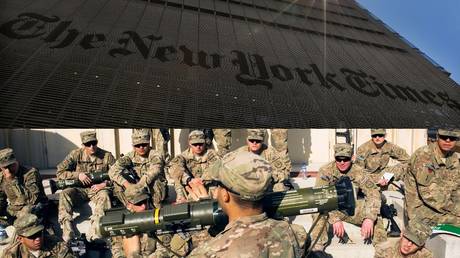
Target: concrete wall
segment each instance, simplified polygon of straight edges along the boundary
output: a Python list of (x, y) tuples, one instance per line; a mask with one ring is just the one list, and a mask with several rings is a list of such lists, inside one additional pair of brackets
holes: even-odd
[[(81, 145), (79, 133), (87, 129), (0, 129), (0, 148), (11, 147), (15, 150), (17, 157), (22, 163), (35, 166), (41, 169), (54, 168), (72, 149), (77, 148)], [(342, 142), (344, 139), (336, 139), (336, 129), (290, 129), (288, 142), (290, 156), (294, 164), (299, 164), (306, 162), (312, 171), (333, 158), (333, 147), (336, 142)], [(132, 129), (96, 129), (100, 147), (110, 151), (114, 154), (127, 153), (132, 149), (131, 142), (131, 135)], [(397, 144), (406, 149), (410, 155), (416, 149), (426, 143), (426, 129), (387, 129), (387, 140)], [(187, 148), (188, 129), (172, 129), (173, 139), (169, 145), (170, 152), (176, 155)], [(356, 147), (370, 139), (370, 129), (351, 129), (352, 142)], [(233, 137), (232, 150), (245, 144), (246, 129), (233, 129), (232, 133)], [(270, 133), (266, 141), (270, 143)]]

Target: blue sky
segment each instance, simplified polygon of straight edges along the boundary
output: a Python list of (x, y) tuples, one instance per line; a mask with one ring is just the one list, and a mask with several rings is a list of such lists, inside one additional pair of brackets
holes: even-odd
[(396, 31), (423, 52), (451, 73), (451, 78), (460, 84), (460, 0), (357, 0), (360, 4)]

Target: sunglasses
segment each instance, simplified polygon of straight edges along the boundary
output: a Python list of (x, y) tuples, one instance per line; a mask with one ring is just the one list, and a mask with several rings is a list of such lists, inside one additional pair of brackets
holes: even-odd
[(452, 141), (458, 141), (459, 139), (458, 137), (443, 135), (439, 135), (439, 138), (445, 141), (449, 140)]
[(351, 159), (352, 158), (344, 157), (337, 157), (335, 158), (336, 162), (349, 162)]
[(373, 138), (378, 138), (376, 137), (382, 138), (386, 136), (383, 134), (377, 134), (370, 136)]
[(210, 184), (206, 185), (209, 186), (219, 186), (227, 190), (227, 191), (236, 195), (240, 195), (240, 194), (226, 186), (221, 182), (217, 180), (211, 180)]
[(26, 237), (28, 239), (33, 240), (39, 238), (43, 236), (43, 230), (42, 230), (38, 232), (33, 235)]
[(84, 146), (88, 147), (95, 146), (98, 144), (98, 141), (92, 141), (84, 143)]
[(256, 144), (262, 143), (262, 140), (251, 139), (247, 140), (252, 143), (258, 143)]
[(192, 143), (194, 144), (190, 144), (195, 147), (199, 146), (203, 146), (205, 144), (203, 143)]
[(142, 148), (140, 147), (145, 148), (149, 146), (149, 144), (147, 143), (144, 143), (140, 144), (134, 145), (135, 148)]

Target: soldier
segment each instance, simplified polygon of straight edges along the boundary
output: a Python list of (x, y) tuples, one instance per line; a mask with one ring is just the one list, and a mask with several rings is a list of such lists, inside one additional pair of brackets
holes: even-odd
[(203, 132), (199, 130), (193, 130), (188, 137), (188, 148), (183, 152), (172, 159), (169, 165), (169, 174), (171, 179), (173, 179), (176, 193), (176, 202), (183, 202), (187, 201), (187, 194), (184, 187), (185, 187), (192, 178), (202, 178), (205, 170), (213, 163), (219, 159), (218, 153), (212, 149), (208, 149), (205, 143), (205, 136)]
[[(345, 235), (345, 230), (343, 222), (347, 222), (353, 224), (361, 226), (361, 236), (366, 240), (371, 239), (374, 234), (373, 243), (376, 244), (386, 240), (386, 231), (381, 232), (377, 229), (383, 228), (383, 221), (377, 219), (381, 204), (379, 190), (372, 180), (363, 172), (363, 168), (357, 165), (352, 163), (351, 159), (353, 154), (353, 150), (351, 144), (342, 143), (334, 145), (335, 160), (321, 167), (316, 182), (315, 186), (334, 185), (343, 176), (349, 177), (352, 181), (355, 192), (359, 187), (364, 194), (364, 198), (358, 199), (356, 203), (355, 211), (355, 215), (351, 217), (346, 215), (342, 212), (336, 211), (329, 212), (327, 227), (332, 226), (334, 234), (342, 240)], [(319, 240), (312, 250), (316, 251), (323, 251), (327, 241), (327, 229), (319, 236)], [(315, 227), (312, 233), (312, 239), (316, 239), (320, 233), (320, 227)], [(327, 222), (323, 216), (317, 225), (323, 225)], [(374, 233), (374, 224), (377, 223), (376, 227)], [(382, 227), (378, 227), (380, 223)]]
[(0, 167), (1, 171), (0, 176), (0, 215), (8, 217), (10, 219), (14, 219), (19, 216), (21, 212), (27, 213), (32, 211), (37, 213), (41, 216), (45, 211), (48, 200), (44, 192), (41, 176), (36, 168), (22, 166), (16, 159), (13, 150), (9, 148), (0, 149)]
[(460, 137), (460, 131), (451, 129), (439, 129), (437, 135), (437, 142), (417, 149), (410, 158), (407, 175), (405, 178), (406, 194), (406, 199), (405, 206), (409, 223), (416, 226), (418, 230), (428, 236), (431, 235), (431, 227), (441, 223), (459, 225), (460, 223), (460, 211), (457, 192), (460, 187), (460, 168), (459, 155), (453, 151), (456, 143)]
[[(261, 157), (252, 153), (244, 152), (233, 152), (226, 155), (222, 161), (216, 162), (209, 171), (211, 178), (217, 181), (217, 201), (229, 218), (229, 222), (224, 231), (211, 240), (204, 243), (192, 251), (189, 257), (300, 257), (303, 253), (302, 247), (305, 245), (306, 233), (302, 226), (291, 225), (286, 221), (280, 221), (268, 218), (260, 201), (268, 191), (271, 184), (271, 173), (272, 169), (269, 163)], [(198, 196), (204, 197), (206, 191)], [(194, 187), (192, 183), (189, 188), (193, 190)]]
[(424, 247), (425, 239), (429, 237), (423, 232), (417, 231), (417, 229), (410, 226), (409, 224), (401, 235), (399, 239), (390, 239), (387, 241), (376, 246), (375, 250), (375, 254), (374, 258), (404, 258), (408, 257), (415, 258), (432, 258), (433, 256), (432, 252)]
[[(153, 238), (146, 234), (136, 235), (128, 237), (123, 237), (123, 249), (126, 257), (130, 258), (141, 257), (173, 257), (174, 255), (165, 248), (167, 248), (175, 251), (179, 257), (185, 256), (189, 250), (188, 244), (180, 239), (179, 235), (174, 235), (171, 240), (170, 236), (162, 238), (163, 242), (159, 243)], [(150, 196), (145, 188), (136, 188), (132, 187), (125, 190), (125, 195), (127, 203), (126, 208), (131, 212), (135, 213), (144, 211), (151, 208)], [(159, 248), (158, 244), (162, 244), (164, 248)]]
[(83, 202), (93, 201), (94, 205), (93, 213), (90, 221), (91, 225), (89, 235), (88, 233), (89, 240), (93, 240), (97, 238), (95, 231), (97, 226), (95, 222), (98, 218), (104, 215), (104, 211), (111, 208), (110, 191), (108, 187), (109, 182), (93, 183), (87, 173), (102, 172), (108, 172), (109, 168), (115, 161), (113, 155), (109, 152), (98, 147), (98, 142), (95, 131), (85, 131), (80, 133), (82, 143), (82, 147), (71, 151), (62, 162), (57, 165), (57, 177), (59, 180), (68, 179), (80, 180), (85, 187), (73, 187), (64, 189), (60, 194), (59, 199), (59, 208), (58, 219), (62, 229), (62, 237), (66, 242), (76, 237), (73, 223), (73, 211), (75, 207)]
[(263, 143), (266, 132), (265, 129), (247, 129), (247, 145), (239, 148), (234, 152), (251, 152), (262, 157), (269, 162), (273, 169), (272, 178), (273, 176), (273, 191), (281, 191), (288, 190), (288, 186), (287, 188), (284, 183), (288, 183), (291, 165), (290, 159), (286, 156), (280, 156), (276, 149)]
[[(133, 131), (132, 140), (133, 151), (130, 152), (116, 161), (109, 171), (109, 175), (114, 184), (114, 193), (122, 203), (126, 206), (127, 202), (123, 193), (124, 190), (130, 187), (145, 187), (149, 190), (153, 197), (153, 203), (155, 207), (159, 208), (162, 202), (166, 197), (167, 182), (164, 172), (164, 168), (165, 164), (161, 154), (150, 147), (150, 134), (149, 130), (143, 129), (137, 129)], [(133, 168), (138, 178), (138, 182), (134, 183), (130, 183), (121, 173), (124, 169), (131, 166)]]
[[(388, 180), (382, 178), (383, 175), (387, 168), (390, 158), (397, 160), (403, 164), (407, 164), (410, 157), (404, 149), (390, 142), (385, 140), (386, 133), (386, 129), (371, 129), (371, 140), (368, 141), (360, 146), (357, 151), (355, 162), (358, 165), (364, 168), (366, 172), (370, 173), (372, 178), (376, 184), (379, 184), (383, 191), (385, 190), (389, 182)], [(395, 172), (394, 180), (398, 181), (403, 179), (403, 173), (398, 173), (399, 170), (387, 170), (390, 172)]]
[(217, 148), (217, 154), (221, 157), (222, 157), (229, 152), (232, 142), (232, 136), (231, 129), (213, 129), (214, 137), (216, 142)]
[(72, 258), (76, 257), (69, 249), (65, 243), (60, 241), (57, 237), (48, 235), (44, 230), (44, 227), (36, 215), (32, 214), (24, 213), (15, 221), (14, 226), (16, 230), (17, 237), (17, 241), (15, 241), (5, 249), (2, 257), (7, 258), (33, 257), (42, 258), (48, 257), (49, 258)]

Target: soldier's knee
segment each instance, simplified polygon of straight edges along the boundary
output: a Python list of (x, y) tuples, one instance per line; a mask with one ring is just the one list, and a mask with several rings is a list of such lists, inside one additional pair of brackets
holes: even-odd
[(60, 206), (64, 204), (72, 204), (72, 199), (75, 192), (75, 189), (71, 188), (67, 188), (62, 191), (59, 196), (59, 204)]

